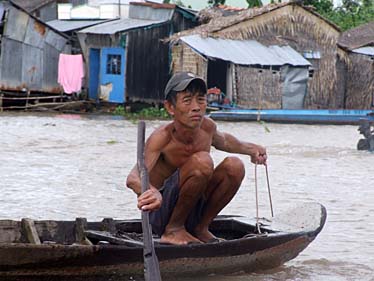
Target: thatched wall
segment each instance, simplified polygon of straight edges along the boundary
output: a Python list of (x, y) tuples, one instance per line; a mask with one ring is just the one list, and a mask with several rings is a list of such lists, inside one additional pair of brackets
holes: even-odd
[(173, 45), (172, 50), (172, 56), (171, 69), (173, 73), (180, 71), (188, 71), (193, 73), (207, 80), (207, 60), (203, 57), (195, 52), (188, 46), (182, 43)]
[(240, 66), (236, 65), (236, 80), (237, 98), (236, 102), (239, 106), (247, 108), (276, 109), (281, 109), (282, 99), (280, 76), (280, 72), (266, 69), (260, 70), (256, 68), (244, 66)]
[(342, 100), (344, 96), (344, 90), (338, 87), (337, 69), (336, 67), (338, 55), (344, 56), (344, 54), (337, 46), (337, 42), (339, 35), (339, 30), (320, 17), (316, 16), (298, 5), (286, 5), (268, 13), (264, 13), (253, 18), (233, 25), (217, 31), (215, 35), (222, 38), (237, 39), (254, 39), (266, 45), (277, 44), (285, 44), (290, 46), (300, 53), (307, 51), (320, 52), (322, 58), (318, 60), (318, 67), (315, 69), (313, 78), (309, 81), (308, 90), (308, 95), (305, 100), (305, 108), (338, 108), (343, 106), (335, 101)]
[(348, 76), (346, 98), (346, 108), (351, 109), (374, 109), (374, 67), (374, 60), (368, 56), (352, 53), (349, 56), (350, 61), (348, 65)]

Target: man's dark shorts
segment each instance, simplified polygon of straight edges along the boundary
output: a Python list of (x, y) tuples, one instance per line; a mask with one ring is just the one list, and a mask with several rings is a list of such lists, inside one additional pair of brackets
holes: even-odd
[[(176, 170), (169, 178), (164, 181), (164, 186), (159, 190), (162, 195), (162, 203), (161, 208), (153, 212), (149, 212), (149, 217), (153, 232), (160, 236), (164, 233), (166, 225), (167, 225), (170, 219), (171, 215), (179, 197), (179, 170)], [(200, 198), (195, 207), (189, 215), (185, 224), (186, 229), (189, 233), (193, 233), (195, 226), (199, 223), (204, 211), (205, 206), (207, 202), (202, 198)]]

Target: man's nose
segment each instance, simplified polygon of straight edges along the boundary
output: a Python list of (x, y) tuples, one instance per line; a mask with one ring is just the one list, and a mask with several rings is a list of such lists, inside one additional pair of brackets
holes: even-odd
[(192, 110), (194, 111), (198, 111), (202, 110), (200, 108), (200, 106), (197, 99), (192, 99)]

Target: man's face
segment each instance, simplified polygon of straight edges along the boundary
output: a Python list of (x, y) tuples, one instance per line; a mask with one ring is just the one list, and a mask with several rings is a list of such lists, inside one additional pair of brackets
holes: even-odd
[(188, 91), (182, 91), (177, 94), (175, 106), (171, 104), (169, 112), (174, 116), (174, 120), (179, 122), (186, 126), (191, 128), (195, 128), (200, 126), (206, 111), (207, 103), (206, 96), (207, 95), (199, 92), (192, 93)]

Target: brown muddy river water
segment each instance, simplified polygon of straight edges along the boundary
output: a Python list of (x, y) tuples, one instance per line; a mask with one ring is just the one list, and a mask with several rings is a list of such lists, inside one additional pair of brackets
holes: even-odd
[[(264, 125), (256, 123), (237, 123), (223, 122), (217, 124), (220, 130), (229, 132), (242, 139), (265, 145), (267, 149), (274, 213), (278, 213), (293, 203), (316, 201), (327, 207), (328, 217), (325, 227), (315, 241), (294, 260), (274, 270), (250, 274), (240, 273), (228, 276), (210, 276), (199, 279), (204, 281), (285, 280), (374, 280), (374, 153), (355, 150), (360, 137), (355, 126), (330, 126), (266, 124), (270, 132), (266, 131)], [(2, 113), (0, 119), (0, 219), (19, 219), (25, 217), (36, 219), (73, 219), (86, 216), (90, 221), (112, 216), (118, 219), (139, 218), (140, 214), (136, 207), (134, 194), (124, 186), (125, 177), (136, 161), (136, 147), (137, 127), (134, 123), (118, 118), (102, 116), (14, 114)], [(247, 173), (243, 186), (230, 204), (221, 213), (255, 216), (254, 167), (245, 156), (239, 156), (245, 161)], [(264, 169), (259, 166), (260, 216), (266, 216), (270, 213)], [(227, 154), (212, 149), (213, 158), (217, 164)], [(147, 135), (163, 122), (147, 122)]]

